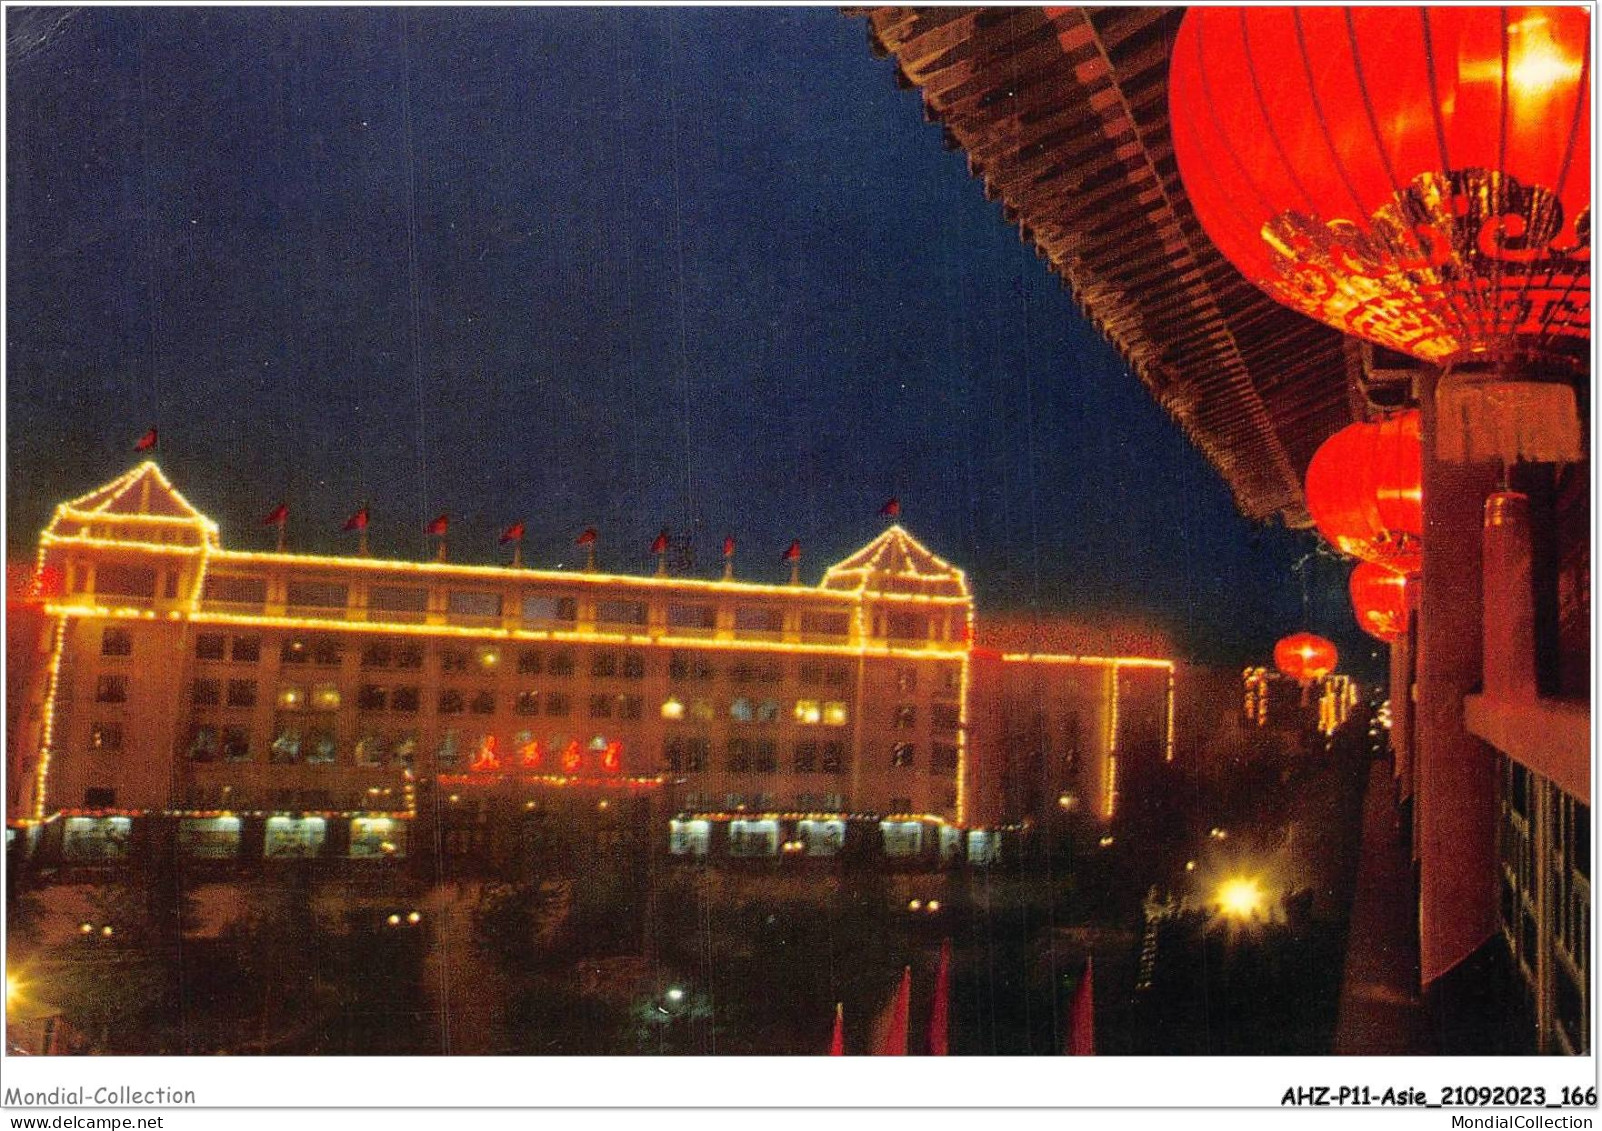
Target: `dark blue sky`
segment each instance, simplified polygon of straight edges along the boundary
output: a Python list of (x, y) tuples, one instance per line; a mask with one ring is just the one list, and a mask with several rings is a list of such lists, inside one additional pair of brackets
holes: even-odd
[[(707, 571), (725, 531), (739, 537), (742, 575), (782, 578), (781, 549), (800, 537), (807, 579), (876, 533), (883, 499), (898, 494), (908, 528), (971, 572), (984, 611), (1027, 608), (1155, 624), (1192, 656), (1231, 663), (1263, 656), (1275, 636), (1304, 626), (1302, 584), (1290, 568), (1314, 540), (1240, 519), (1225, 487), (1001, 218), (884, 62), (870, 57), (862, 24), (831, 9), (351, 10), (9, 10), (8, 550), (24, 554), (54, 503), (126, 468), (132, 441), (152, 422), (161, 428), (160, 463), (235, 545), (269, 545), (260, 517), (287, 497), (296, 547), (349, 550), (339, 523), (370, 498), (374, 552), (421, 557), (426, 519), (450, 511), (453, 557), (490, 562), (499, 529), (526, 517), (531, 562), (573, 564), (573, 534), (597, 525), (606, 567), (646, 570), (654, 531), (697, 529)], [(1338, 562), (1314, 570), (1311, 627), (1356, 643)]]

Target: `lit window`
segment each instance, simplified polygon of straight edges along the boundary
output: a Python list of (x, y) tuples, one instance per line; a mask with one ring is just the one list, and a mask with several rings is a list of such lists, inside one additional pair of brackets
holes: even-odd
[(214, 762), (219, 756), (218, 732), (216, 726), (202, 725), (192, 728), (188, 751), (189, 760), (199, 762)]
[(388, 758), (388, 741), (383, 735), (372, 733), (365, 733), (358, 739), (355, 749), (356, 764), (362, 766), (384, 766)]
[(915, 765), (915, 746), (911, 743), (902, 742), (893, 744), (891, 752), (891, 767), (907, 768)]
[(306, 697), (304, 689), (293, 685), (280, 688), (277, 701), (279, 707), (289, 709), (298, 709), (306, 706)]
[(780, 710), (780, 705), (777, 700), (769, 699), (761, 702), (756, 709), (756, 722), (767, 724), (775, 723), (779, 720)]
[(822, 716), (824, 725), (835, 726), (842, 726), (847, 725), (849, 718), (846, 702), (832, 701), (823, 704)]
[(749, 723), (755, 720), (755, 708), (751, 700), (743, 696), (734, 698), (731, 704), (729, 713), (732, 720), (739, 723)]
[(414, 764), (419, 743), (417, 734), (413, 732), (404, 732), (396, 738), (391, 750), (392, 758), (396, 765), (409, 770)]
[(281, 662), (287, 664), (304, 664), (310, 661), (310, 649), (306, 641), (301, 638), (286, 639), (281, 645), (280, 654)]
[(271, 744), (269, 758), (270, 762), (276, 764), (290, 764), (299, 762), (302, 744), (301, 730), (295, 726), (280, 726)]
[(794, 712), (796, 722), (807, 725), (815, 725), (821, 722), (822, 714), (820, 703), (816, 700), (804, 699), (796, 702)]
[(334, 710), (339, 708), (341, 701), (341, 696), (338, 689), (334, 684), (317, 684), (313, 691), (313, 706), (319, 710)]
[(681, 720), (685, 714), (685, 704), (676, 698), (671, 697), (664, 701), (661, 707), (661, 715), (664, 719), (673, 720)]
[(131, 656), (132, 646), (131, 634), (128, 629), (120, 627), (108, 627), (103, 630), (101, 645), (101, 655), (106, 656)]
[(480, 647), (475, 654), (480, 671), (491, 672), (497, 670), (500, 662), (500, 650), (493, 647)]
[(715, 711), (712, 703), (707, 700), (696, 700), (691, 703), (690, 714), (692, 719), (699, 722), (712, 722), (715, 717)]

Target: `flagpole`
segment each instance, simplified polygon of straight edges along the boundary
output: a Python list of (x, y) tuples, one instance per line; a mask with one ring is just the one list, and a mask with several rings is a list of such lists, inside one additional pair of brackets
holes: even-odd
[(512, 568), (522, 568), (523, 564), (522, 555), (522, 544), (520, 540), (514, 542), (514, 554), (512, 562)]
[(276, 545), (276, 553), (283, 554), (286, 550), (287, 522), (287, 516), (277, 524)]

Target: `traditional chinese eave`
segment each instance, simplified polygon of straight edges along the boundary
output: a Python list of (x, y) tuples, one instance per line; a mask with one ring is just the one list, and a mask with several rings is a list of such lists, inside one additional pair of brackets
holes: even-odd
[(1293, 526), (1308, 525), (1301, 478), (1319, 442), (1352, 419), (1343, 336), (1276, 304), (1226, 263), (1199, 227), (1180, 181), (1169, 141), (1167, 65), (1182, 8), (862, 8), (875, 52), (893, 56), (899, 81), (922, 89), (926, 117), (942, 126), (948, 144), (967, 153), (970, 171), (1073, 294), (1091, 323), (1117, 347), (1137, 376), (1227, 480), (1243, 513), (1258, 520), (1278, 515)]

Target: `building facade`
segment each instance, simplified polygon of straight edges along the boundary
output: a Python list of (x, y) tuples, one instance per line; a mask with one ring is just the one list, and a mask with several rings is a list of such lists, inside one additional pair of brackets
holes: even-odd
[[(235, 551), (151, 462), (59, 508), (41, 538), (34, 585), (44, 617), (28, 692), (12, 726), (9, 820), (65, 861), (116, 857), (138, 849), (140, 824), (166, 823), (181, 853), (199, 857), (401, 857), (425, 849), (453, 856), (505, 851), (506, 825), (583, 810), (604, 823), (651, 824), (677, 855), (822, 857), (857, 851), (945, 861), (994, 852), (993, 826), (1021, 822), (1060, 792), (1075, 792), (1101, 820), (1114, 816), (1119, 742), (1171, 758), (1172, 665), (1167, 659), (1008, 655), (975, 649), (975, 607), (965, 576), (896, 525), (826, 572), (817, 586)], [(1037, 715), (1073, 720), (1027, 742), (1049, 780), (1042, 794), (1003, 787), (1024, 741), (1016, 720)]]

